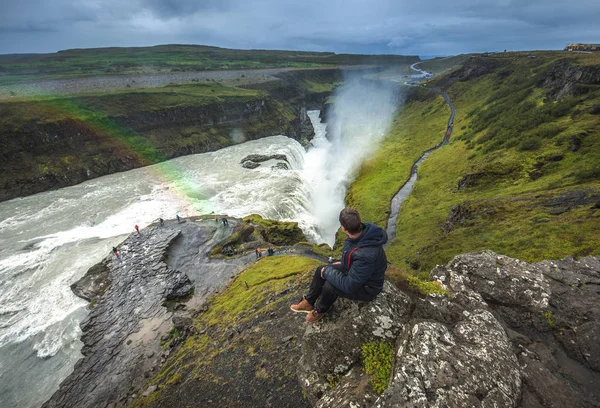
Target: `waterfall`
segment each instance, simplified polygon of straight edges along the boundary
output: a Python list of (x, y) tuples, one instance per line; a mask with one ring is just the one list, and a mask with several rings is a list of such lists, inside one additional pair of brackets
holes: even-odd
[(309, 232), (320, 241), (333, 245), (336, 231), (339, 227), (338, 215), (345, 205), (345, 197), (350, 183), (354, 180), (361, 165), (377, 148), (390, 127), (400, 102), (400, 95), (397, 88), (393, 84), (364, 80), (356, 75), (345, 79), (345, 85), (339, 88), (333, 95), (334, 100), (333, 109), (327, 113), (328, 123), (326, 127), (318, 122), (318, 115), (314, 112), (309, 112), (316, 134), (306, 154), (303, 175), (308, 191), (308, 210), (314, 230)]

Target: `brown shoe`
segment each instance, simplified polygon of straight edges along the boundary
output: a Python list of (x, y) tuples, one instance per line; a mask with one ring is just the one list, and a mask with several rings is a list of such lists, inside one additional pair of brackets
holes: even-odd
[(306, 322), (311, 323), (319, 320), (323, 317), (325, 313), (320, 313), (316, 311), (318, 310), (312, 310), (311, 312), (307, 314), (307, 316), (305, 320)]
[(308, 313), (310, 313), (314, 308), (304, 297), (301, 302), (290, 306), (291, 310), (295, 312)]

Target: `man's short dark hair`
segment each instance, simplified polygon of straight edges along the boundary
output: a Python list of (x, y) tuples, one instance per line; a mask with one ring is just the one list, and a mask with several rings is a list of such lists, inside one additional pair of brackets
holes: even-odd
[(360, 217), (359, 213), (355, 210), (351, 208), (345, 208), (340, 212), (339, 219), (340, 224), (351, 234), (355, 234), (362, 231), (362, 226)]

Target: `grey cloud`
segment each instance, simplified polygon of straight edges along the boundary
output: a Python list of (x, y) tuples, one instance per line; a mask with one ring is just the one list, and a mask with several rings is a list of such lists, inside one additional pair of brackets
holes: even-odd
[[(236, 48), (304, 49), (343, 52), (376, 53), (435, 54), (445, 55), (463, 52), (503, 49), (535, 49), (562, 48), (567, 42), (580, 41), (600, 42), (600, 30), (596, 16), (600, 15), (600, 2), (589, 0), (573, 0), (566, 8), (563, 0), (431, 0), (427, 2), (384, 0), (306, 0), (302, 2), (286, 0), (245, 1), (241, 0), (132, 0), (125, 2), (118, 0), (56, 0), (52, 2), (40, 0), (26, 0), (18, 2), (7, 2), (0, 18), (0, 53), (19, 52), (50, 52), (66, 48), (91, 46), (134, 46), (176, 42), (206, 44)], [(35, 35), (43, 32), (43, 39)]]
[(164, 18), (185, 17), (199, 12), (214, 11), (225, 12), (229, 10), (230, 4), (231, 2), (224, 0), (204, 0), (200, 1), (194, 0), (144, 0), (142, 3), (142, 7), (148, 8), (153, 14), (159, 18)]

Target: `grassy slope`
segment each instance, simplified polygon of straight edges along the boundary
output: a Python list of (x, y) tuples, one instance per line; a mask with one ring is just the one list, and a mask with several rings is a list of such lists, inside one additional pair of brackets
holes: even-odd
[(389, 213), (391, 199), (409, 177), (412, 165), (425, 151), (433, 147), (443, 139), (445, 127), (450, 111), (441, 98), (436, 98), (430, 95), (424, 90), (416, 90), (422, 100), (417, 100), (412, 102), (398, 114), (388, 135), (375, 155), (363, 164), (357, 178), (349, 190), (346, 200), (348, 206), (359, 209), (363, 219), (385, 227)]
[(469, 55), (462, 54), (460, 55), (444, 58), (435, 58), (430, 60), (426, 60), (420, 63), (417, 68), (424, 70), (433, 74), (437, 75), (450, 70), (460, 65), (466, 61), (469, 57)]
[(419, 61), (417, 56), (408, 57), (395, 55), (377, 55), (369, 56), (361, 55), (290, 51), (266, 50), (237, 50), (195, 45), (163, 45), (154, 47), (79, 49), (67, 50), (51, 54), (23, 55), (0, 55), (0, 85), (39, 79), (39, 77), (52, 78), (60, 78), (95, 75), (135, 74), (230, 69), (248, 69), (282, 67), (305, 68), (321, 66), (368, 64), (402, 64)]
[[(488, 248), (500, 253), (530, 261), (574, 255), (600, 254), (597, 243), (600, 239), (600, 232), (597, 227), (600, 215), (593, 205), (577, 206), (559, 215), (550, 215), (551, 208), (542, 204), (570, 190), (599, 189), (600, 137), (599, 129), (600, 117), (589, 113), (591, 106), (600, 102), (600, 92), (592, 86), (586, 95), (567, 98), (561, 102), (544, 101), (545, 90), (536, 87), (555, 55), (538, 53), (536, 60), (522, 57), (497, 59), (507, 64), (481, 77), (444, 86), (457, 108), (456, 127), (451, 144), (436, 151), (420, 167), (418, 180), (412, 193), (401, 209), (397, 237), (387, 250), (390, 261), (401, 270), (426, 273), (436, 264), (446, 263), (456, 254)], [(375, 209), (387, 206), (376, 201), (387, 201), (391, 187), (385, 183), (378, 188), (377, 179), (390, 179), (401, 158), (383, 152), (368, 164), (350, 190), (347, 200), (369, 218), (384, 226), (384, 216)], [(403, 126), (418, 129), (439, 127), (442, 132), (447, 115), (437, 118), (425, 114), (428, 110), (427, 104), (410, 103), (401, 114), (409, 120)], [(469, 211), (468, 219), (447, 233), (443, 228), (451, 208), (460, 204)], [(487, 174), (467, 189), (457, 189), (457, 184), (466, 174)], [(582, 148), (576, 152), (570, 151), (570, 137), (576, 135), (582, 138)], [(398, 178), (404, 181), (409, 167), (408, 163), (402, 169)], [(393, 132), (386, 144), (398, 137)], [(375, 199), (367, 200), (369, 190)]]
[[(16, 99), (8, 101), (0, 101), (0, 124), (5, 134), (16, 133), (22, 130), (27, 134), (32, 127), (53, 125), (57, 128), (68, 126), (78, 126), (83, 129), (90, 129), (98, 135), (97, 143), (86, 145), (90, 154), (99, 154), (103, 148), (125, 148), (138, 154), (139, 164), (146, 165), (162, 161), (188, 145), (192, 146), (217, 144), (232, 144), (227, 141), (228, 131), (219, 133), (218, 129), (199, 126), (178, 127), (174, 124), (168, 129), (154, 129), (145, 135), (140, 135), (128, 126), (119, 123), (119, 119), (138, 114), (154, 115), (158, 112), (187, 107), (200, 109), (204, 106), (218, 104), (244, 103), (267, 97), (262, 91), (223, 86), (218, 84), (195, 84), (191, 85), (174, 85), (161, 88), (156, 88), (62, 97), (36, 97)], [(27, 169), (23, 166), (21, 173), (36, 172), (41, 176), (48, 174), (62, 174), (66, 168), (87, 168), (90, 158), (82, 154), (86, 151), (80, 151), (80, 157), (74, 157), (71, 148), (64, 151), (49, 152), (45, 155), (32, 157)], [(249, 123), (246, 127), (251, 130), (254, 123)], [(256, 127), (265, 126), (269, 123), (259, 123)]]
[[(270, 392), (288, 382), (296, 383), (294, 364), (285, 360), (279, 348), (282, 343), (280, 338), (289, 335), (286, 329), (293, 330), (282, 324), (290, 323), (300, 332), (302, 328), (297, 316), (289, 312), (288, 304), (296, 299), (307, 284), (312, 272), (320, 262), (312, 259), (296, 256), (264, 257), (250, 266), (233, 280), (222, 293), (214, 295), (209, 301), (207, 310), (196, 318), (195, 327), (201, 334), (188, 338), (150, 380), (148, 385), (158, 385), (160, 390), (145, 398), (140, 397), (133, 403), (132, 407), (155, 406), (168, 406), (170, 399), (185, 394), (190, 404), (203, 404), (192, 399), (213, 399), (214, 403), (223, 405), (244, 405), (237, 398), (250, 398), (246, 391), (235, 387), (256, 386), (251, 398), (262, 398), (261, 392)], [(235, 326), (246, 330), (239, 336), (231, 337), (231, 331)], [(269, 329), (269, 321), (275, 320), (277, 330)]]

